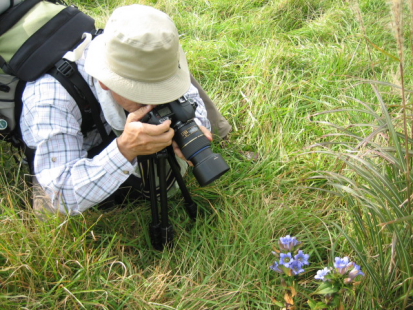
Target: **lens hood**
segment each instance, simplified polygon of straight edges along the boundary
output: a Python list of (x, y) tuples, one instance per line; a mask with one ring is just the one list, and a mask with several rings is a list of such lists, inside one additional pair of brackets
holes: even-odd
[(212, 153), (211, 155), (207, 157), (202, 161), (197, 164), (193, 170), (194, 175), (200, 185), (201, 186), (205, 186), (211, 183), (215, 180), (219, 178), (230, 169), (230, 168), (221, 155), (216, 153)]

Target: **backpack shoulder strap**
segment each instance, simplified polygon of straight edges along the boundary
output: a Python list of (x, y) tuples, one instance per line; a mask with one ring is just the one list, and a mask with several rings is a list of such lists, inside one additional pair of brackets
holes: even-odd
[[(109, 137), (105, 129), (102, 121), (100, 117), (101, 113), (101, 106), (92, 92), (89, 86), (78, 70), (76, 63), (63, 59), (62, 59), (56, 63), (55, 67), (51, 69), (48, 73), (58, 80), (62, 85), (75, 100), (82, 114), (82, 133), (85, 134), (91, 130), (91, 126), (95, 125), (99, 132), (103, 141), (106, 141)], [(92, 113), (85, 113), (89, 111)]]
[(21, 129), (19, 123), (22, 112), (23, 105), (22, 98), (23, 93), (26, 86), (26, 82), (19, 79), (15, 92), (15, 103), (14, 116), (17, 123), (15, 128), (10, 136), (10, 141), (13, 146), (16, 147), (23, 152), (26, 158), (26, 161), (28, 165), (30, 173), (34, 175), (34, 162), (35, 150), (28, 147), (24, 141), (22, 135)]

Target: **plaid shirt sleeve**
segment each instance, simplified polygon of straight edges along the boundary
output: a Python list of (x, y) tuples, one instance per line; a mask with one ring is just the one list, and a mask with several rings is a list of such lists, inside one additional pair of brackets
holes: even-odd
[[(115, 140), (97, 156), (92, 159), (87, 159), (87, 149), (100, 142), (99, 134), (91, 132), (85, 141), (80, 129), (81, 119), (81, 113), (75, 101), (57, 81), (50, 76), (46, 75), (36, 81), (27, 84), (23, 97), (24, 104), (21, 121), (22, 134), (28, 146), (36, 149), (34, 166), (35, 172), (39, 182), (45, 190), (47, 195), (52, 199), (53, 206), (64, 213), (75, 214), (80, 213), (102, 201), (115, 191), (129, 176), (136, 169), (136, 163), (133, 165), (120, 153)], [(107, 130), (111, 129), (106, 123)]]
[(195, 119), (198, 125), (201, 125), (205, 126), (208, 130), (211, 130), (211, 126), (210, 122), (207, 117), (207, 113), (205, 105), (203, 101), (199, 95), (197, 88), (192, 85), (191, 86), (190, 88), (186, 94), (187, 97), (194, 99), (197, 104), (197, 108), (195, 112)]

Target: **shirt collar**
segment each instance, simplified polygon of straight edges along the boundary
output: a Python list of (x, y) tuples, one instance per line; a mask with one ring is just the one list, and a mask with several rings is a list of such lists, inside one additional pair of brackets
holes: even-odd
[(123, 131), (126, 123), (126, 115), (124, 110), (114, 99), (111, 92), (103, 89), (98, 81), (94, 80), (95, 87), (98, 101), (101, 105), (104, 116), (106, 120), (112, 128), (119, 131)]

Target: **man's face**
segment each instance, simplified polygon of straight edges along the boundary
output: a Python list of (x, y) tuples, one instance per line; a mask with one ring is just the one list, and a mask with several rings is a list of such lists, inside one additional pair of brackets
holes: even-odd
[(146, 106), (145, 104), (141, 104), (125, 98), (115, 92), (111, 90), (110, 90), (115, 101), (125, 110), (130, 113), (137, 111), (140, 108)]
[(146, 106), (145, 104), (141, 104), (125, 98), (115, 92), (107, 87), (106, 85), (101, 82), (99, 82), (102, 88), (103, 89), (111, 92), (112, 96), (117, 103), (125, 110), (130, 113), (137, 111), (140, 108)]

